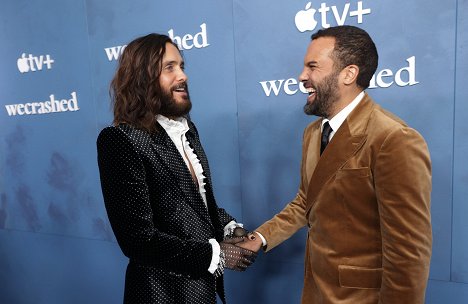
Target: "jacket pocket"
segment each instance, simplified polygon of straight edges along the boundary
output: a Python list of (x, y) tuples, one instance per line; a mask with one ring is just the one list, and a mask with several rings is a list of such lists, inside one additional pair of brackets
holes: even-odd
[(340, 286), (346, 288), (369, 289), (378, 289), (381, 288), (383, 268), (369, 268), (356, 266), (342, 265), (338, 265), (339, 275), (339, 280)]
[(371, 176), (371, 171), (369, 167), (362, 167), (358, 168), (343, 168), (337, 171), (336, 177), (337, 179), (344, 178), (363, 178)]

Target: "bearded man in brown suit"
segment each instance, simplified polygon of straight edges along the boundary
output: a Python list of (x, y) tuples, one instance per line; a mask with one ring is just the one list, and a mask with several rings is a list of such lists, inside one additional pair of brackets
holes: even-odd
[(290, 237), (303, 226), (308, 226), (305, 260), (305, 274), (302, 298), (302, 303), (332, 303), (365, 304), (369, 303), (412, 304), (424, 303), (425, 291), (428, 278), (432, 243), (430, 208), (431, 180), (431, 163), (427, 146), (422, 136), (400, 119), (380, 107), (364, 92), (377, 68), (378, 56), (375, 44), (364, 30), (351, 26), (341, 26), (320, 30), (313, 35), (305, 57), (303, 70), (299, 78), (309, 93), (304, 110), (306, 114), (322, 117), (304, 129), (300, 186), (297, 196), (279, 213), (261, 226), (250, 237), (251, 241), (241, 245), (257, 251), (262, 247), (269, 251)]

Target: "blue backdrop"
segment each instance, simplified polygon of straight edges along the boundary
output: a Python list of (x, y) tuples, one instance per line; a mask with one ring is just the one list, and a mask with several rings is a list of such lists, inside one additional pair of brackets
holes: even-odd
[[(297, 81), (311, 33), (323, 27), (346, 24), (357, 25), (370, 32), (379, 50), (380, 62), (368, 93), (383, 106), (398, 115), (423, 134), (428, 143), (433, 163), (432, 210), (434, 245), (426, 303), (466, 303), (468, 299), (468, 225), (466, 219), (468, 212), (468, 139), (468, 31), (468, 0), (384, 1), (281, 1), (214, 0), (186, 1), (62, 0), (9, 0), (0, 5), (0, 262), (0, 303), (121, 303), (126, 260), (116, 243), (104, 209), (97, 170), (95, 142), (98, 132), (111, 122), (108, 88), (119, 56), (128, 41), (150, 32), (167, 33), (183, 48), (194, 106), (191, 115), (197, 125), (210, 162), (217, 201), (252, 230), (282, 209), (294, 196), (298, 187), (302, 131), (314, 119), (301, 111), (306, 98)], [(229, 272), (226, 276), (227, 294), (231, 303), (299, 303), (302, 286), (305, 231), (301, 231), (269, 254), (261, 254), (255, 265), (244, 273)]]

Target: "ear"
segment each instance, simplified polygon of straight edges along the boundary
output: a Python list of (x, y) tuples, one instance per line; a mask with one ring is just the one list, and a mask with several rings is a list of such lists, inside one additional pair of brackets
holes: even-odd
[(345, 85), (349, 85), (355, 83), (359, 74), (359, 67), (355, 65), (348, 65), (343, 69), (342, 73), (344, 73), (343, 78), (344, 83)]

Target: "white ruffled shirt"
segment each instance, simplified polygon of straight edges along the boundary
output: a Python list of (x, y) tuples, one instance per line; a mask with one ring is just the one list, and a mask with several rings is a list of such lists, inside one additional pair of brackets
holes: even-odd
[[(207, 206), (206, 194), (204, 178), (204, 172), (198, 157), (190, 146), (185, 134), (189, 129), (188, 123), (186, 117), (179, 117), (174, 119), (170, 119), (162, 115), (157, 115), (156, 118), (158, 122), (164, 129), (175, 145), (186, 164), (188, 169), (190, 170), (189, 162), (191, 164), (198, 182), (198, 188), (201, 196), (206, 206)], [(210, 273), (214, 273), (218, 266), (220, 259), (220, 247), (218, 243), (215, 239), (210, 239), (209, 242), (212, 246), (213, 252), (211, 263), (208, 270)], [(230, 233), (230, 231), (236, 227), (243, 227), (243, 225), (234, 221), (232, 221), (224, 227), (224, 234), (226, 235)]]
[[(205, 176), (199, 159), (190, 146), (185, 134), (189, 129), (187, 120), (183, 117), (179, 117), (173, 120), (166, 117), (162, 115), (158, 115), (157, 120), (159, 123), (165, 130), (175, 145), (184, 160), (186, 164), (188, 169), (190, 170), (189, 161), (193, 169), (198, 182), (198, 188), (201, 196), (206, 206), (207, 206), (205, 185), (204, 180)], [(187, 155), (188, 159), (184, 156)]]

